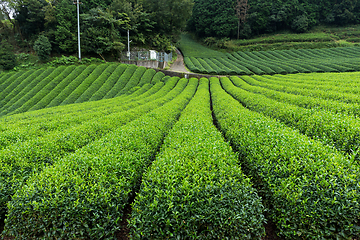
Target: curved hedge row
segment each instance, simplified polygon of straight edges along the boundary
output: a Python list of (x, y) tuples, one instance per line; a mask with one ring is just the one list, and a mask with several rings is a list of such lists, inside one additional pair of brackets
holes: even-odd
[(346, 103), (354, 103), (359, 104), (360, 102), (360, 96), (356, 95), (357, 94), (345, 93), (336, 91), (332, 91), (328, 90), (328, 91), (316, 89), (306, 89), (298, 87), (292, 87), (290, 83), (285, 85), (281, 84), (271, 84), (264, 81), (260, 81), (264, 79), (259, 76), (254, 76), (251, 78), (246, 78), (246, 81), (250, 84), (256, 86), (264, 87), (269, 89), (276, 90), (299, 95), (315, 97), (319, 98), (326, 99), (334, 100)]
[[(226, 75), (275, 74), (308, 73), (311, 72), (343, 72), (360, 71), (360, 56), (356, 46), (351, 48), (315, 49), (285, 50), (250, 52), (237, 52), (217, 55), (204, 57), (204, 56), (184, 55), (184, 62), (191, 72), (210, 74)], [(340, 50), (342, 49), (346, 52)]]
[(90, 65), (85, 69), (81, 71), (80, 75), (78, 75), (68, 84), (66, 86), (56, 97), (51, 100), (51, 102), (46, 106), (48, 107), (52, 107), (61, 105), (61, 104), (87, 77), (93, 72), (96, 67), (96, 65)]
[[(122, 217), (124, 208), (143, 173), (151, 162), (162, 142), (164, 136), (169, 130), (193, 95), (197, 86), (197, 81), (191, 81), (181, 94), (173, 92), (175, 99), (162, 107), (116, 130), (111, 134), (64, 158), (52, 167), (48, 168), (40, 174), (33, 177), (13, 196), (13, 200), (8, 204), (9, 210), (4, 231), (6, 235), (24, 238), (62, 238), (73, 239), (77, 238), (100, 239), (114, 239), (114, 232), (119, 229), (118, 224)], [(179, 84), (187, 84), (188, 80), (182, 79)], [(55, 208), (56, 211), (48, 211)]]
[(115, 97), (117, 93), (121, 91), (126, 85), (127, 84), (134, 73), (136, 71), (137, 67), (136, 65), (128, 65), (126, 69), (120, 77), (119, 75), (119, 78), (115, 85), (111, 88), (111, 90), (107, 92), (107, 93), (104, 97), (104, 99), (111, 98)]
[(64, 100), (60, 105), (63, 105), (75, 103), (76, 100), (91, 86), (94, 81), (99, 78), (102, 73), (109, 67), (109, 64), (102, 64), (98, 66), (91, 72), (91, 74), (81, 81), (81, 82)]
[(131, 225), (133, 239), (220, 239), (224, 238), (249, 239), (261, 239), (265, 232), (263, 225), (264, 220), (262, 203), (255, 190), (251, 187), (250, 180), (244, 176), (237, 164), (238, 158), (232, 151), (231, 147), (224, 140), (221, 134), (213, 124), (210, 105), (209, 80), (202, 78), (199, 84), (198, 90), (165, 140), (160, 152), (152, 165), (143, 178), (142, 185), (133, 205)]
[[(53, 69), (50, 74), (46, 75), (44, 74), (48, 71), (46, 71), (37, 78), (34, 80), (36, 81), (35, 86), (32, 84), (28, 85), (27, 87), (22, 90), (23, 94), (18, 94), (20, 98), (14, 98), (11, 100), (16, 100), (10, 106), (10, 101), (6, 107), (6, 105), (4, 106), (2, 112), (1, 110), (1, 115), (12, 113), (33, 97), (40, 91), (50, 82), (60, 74), (66, 68), (63, 66), (58, 68)], [(25, 91), (31, 86), (33, 86), (29, 91)]]
[(249, 76), (241, 76), (241, 79), (236, 77), (231, 77), (231, 79), (235, 85), (241, 88), (254, 93), (258, 93), (263, 95), (269, 98), (274, 99), (281, 102), (284, 102), (301, 107), (310, 109), (314, 108), (317, 109), (321, 109), (331, 111), (337, 113), (344, 113), (359, 116), (360, 114), (360, 104), (349, 104), (342, 102), (332, 100), (324, 99), (308, 96), (304, 96), (295, 94), (291, 94), (277, 90), (274, 90), (266, 88), (248, 84), (251, 80)]
[(115, 64), (112, 64), (106, 68), (101, 74), (101, 75), (97, 77), (85, 91), (83, 91), (83, 92), (74, 103), (79, 103), (87, 101), (93, 96), (93, 94), (99, 90), (109, 78), (117, 67), (119, 65)]
[(155, 84), (161, 81), (162, 81), (162, 80), (165, 76), (165, 74), (164, 73), (159, 71), (159, 72), (156, 73), (153, 77), (151, 81), (151, 84)]
[(58, 75), (45, 85), (42, 89), (37, 92), (24, 103), (19, 107), (15, 110), (14, 109), (13, 114), (20, 113), (27, 111), (32, 107), (35, 105), (48, 94), (62, 81), (74, 70), (75, 66), (70, 66), (63, 69), (58, 68), (61, 71), (55, 72), (54, 70), (54, 73), (59, 73), (59, 75)]
[[(240, 88), (235, 87), (228, 78), (221, 78), (221, 82), (224, 89), (231, 95), (249, 109), (277, 119), (289, 126), (294, 127), (302, 133), (307, 135), (313, 138), (335, 147), (335, 148), (348, 154), (354, 153), (358, 150), (360, 138), (360, 122), (357, 118), (343, 114), (337, 114), (327, 111), (315, 109), (305, 109), (300, 107), (270, 99), (264, 96), (246, 91)], [(235, 82), (238, 80), (236, 76), (231, 78)]]
[(146, 68), (142, 66), (139, 67), (138, 66), (134, 73), (131, 77), (127, 83), (124, 87), (124, 88), (119, 91), (115, 96), (116, 97), (120, 96), (126, 93), (131, 89), (136, 86), (137, 86), (141, 78), (145, 72), (146, 70)]
[[(142, 103), (137, 101), (144, 99), (148, 101), (156, 100), (163, 92), (167, 92), (175, 85), (177, 80), (173, 79), (165, 88), (161, 89), (164, 84), (160, 83), (151, 88), (143, 86), (140, 90), (130, 95), (126, 98), (117, 98), (116, 101), (109, 100), (103, 101), (100, 103), (89, 103), (73, 105), (70, 107), (59, 107), (50, 110), (46, 109), (36, 112), (39, 114), (25, 114), (8, 116), (0, 119), (0, 126), (2, 126), (0, 134), (0, 150), (12, 144), (22, 142), (27, 140), (45, 135), (52, 131), (59, 130), (63, 130), (71, 126), (72, 127), (97, 117), (103, 116), (115, 111), (130, 109), (137, 106)], [(154, 96), (150, 96), (158, 92), (160, 93)], [(58, 118), (60, 114), (62, 118)], [(43, 114), (38, 113), (43, 111)]]
[(358, 200), (360, 195), (359, 172), (358, 166), (331, 148), (323, 145), (306, 137), (276, 121), (257, 113), (246, 109), (222, 89), (218, 79), (211, 79), (211, 94), (213, 102), (214, 113), (221, 129), (239, 153), (243, 162), (259, 191), (263, 192), (267, 205), (270, 209), (270, 215), (276, 224), (280, 235), (292, 239), (354, 238), (360, 234), (359, 221), (360, 206)]
[(54, 68), (48, 68), (37, 77), (31, 81), (28, 85), (25, 85), (23, 89), (19, 90), (20, 89), (16, 89), (14, 90), (18, 93), (12, 98), (8, 100), (10, 101), (4, 102), (2, 103), (4, 104), (0, 109), (0, 116), (3, 115), (5, 115), (4, 111), (10, 107), (21, 98), (34, 88), (40, 82), (50, 74), (54, 71)]
[(127, 68), (128, 66), (124, 64), (119, 64), (115, 70), (101, 87), (93, 94), (89, 100), (90, 101), (95, 101), (103, 99), (108, 92), (112, 89), (119, 79), (119, 78), (124, 72)]
[[(168, 83), (168, 87), (164, 87), (164, 91), (158, 92), (157, 96), (152, 96), (153, 101), (147, 98), (131, 104), (115, 108), (113, 112), (97, 112), (97, 116), (88, 121), (62, 131), (58, 131), (50, 132), (50, 134), (21, 143), (14, 144), (0, 152), (0, 216), (6, 211), (6, 204), (11, 198), (17, 188), (22, 185), (24, 181), (35, 172), (40, 172), (43, 168), (56, 162), (64, 156), (77, 150), (103, 136), (118, 127), (127, 123), (173, 99), (177, 93), (181, 92), (185, 87), (187, 83), (179, 83), (174, 89), (173, 86), (179, 80), (175, 78), (174, 81)], [(116, 102), (116, 98), (112, 101)]]

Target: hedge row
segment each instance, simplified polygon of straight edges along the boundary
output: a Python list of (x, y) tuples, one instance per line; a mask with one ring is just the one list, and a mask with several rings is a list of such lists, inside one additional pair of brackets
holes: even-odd
[(48, 109), (48, 108), (30, 112), (26, 112), (21, 114), (5, 116), (0, 119), (0, 123), (3, 123), (3, 126), (6, 126), (6, 129), (17, 128), (18, 125), (25, 125), (37, 123), (42, 123), (49, 122), (54, 120), (56, 121), (60, 120), (57, 115), (70, 116), (76, 116), (80, 113), (86, 112), (89, 113), (95, 113), (99, 111), (103, 111), (110, 108), (107, 103), (111, 102), (111, 107), (118, 107), (128, 103), (132, 101), (136, 101), (146, 97), (148, 97), (157, 92), (163, 87), (164, 83), (158, 83), (145, 92), (143, 88), (148, 89), (148, 88), (144, 86), (137, 91), (129, 95), (122, 97), (118, 97), (115, 102), (111, 99), (107, 99), (101, 100), (101, 105), (96, 101), (89, 102), (85, 102), (80, 104), (59, 106), (55, 108)]
[[(75, 151), (92, 142), (117, 128), (162, 105), (171, 100), (185, 88), (187, 82), (180, 82), (176, 87), (172, 89), (172, 84), (159, 94), (152, 102), (147, 99), (140, 100), (137, 107), (124, 105), (122, 108), (117, 107), (117, 111), (105, 114), (100, 112), (98, 117), (92, 119), (77, 126), (69, 128), (64, 131), (55, 131), (45, 136), (20, 143), (14, 144), (0, 152), (0, 216), (6, 211), (6, 204), (14, 193), (33, 172), (39, 172), (46, 166), (53, 164), (66, 155)], [(177, 78), (173, 80), (177, 83)]]
[[(318, 78), (324, 78), (327, 74), (317, 75), (317, 78), (311, 81), (305, 78), (309, 77), (302, 75), (301, 81), (299, 78), (297, 79), (292, 75), (286, 78), (278, 77), (278, 75), (270, 76), (266, 78), (256, 77), (264, 82), (278, 84), (285, 84), (288, 86), (301, 88), (312, 89), (316, 89), (326, 91), (330, 91), (328, 90), (339, 92), (358, 94), (360, 93), (359, 81), (357, 81), (354, 78), (358, 77), (358, 73), (352, 77), (343, 74), (339, 75), (340, 74), (336, 74), (340, 81), (322, 81)], [(347, 81), (343, 78), (349, 78), (349, 81)]]
[(46, 71), (36, 79), (37, 81), (36, 85), (28, 91), (24, 91), (26, 89), (33, 84), (29, 85), (25, 88), (22, 90), (23, 94), (19, 94), (20, 98), (13, 98), (12, 100), (18, 99), (17, 101), (10, 105), (9, 104), (7, 108), (4, 105), (4, 110), (0, 113), (5, 115), (11, 113), (12, 113), (33, 97), (40, 91), (50, 82), (56, 77), (61, 74), (61, 72), (65, 69), (64, 65), (63, 67), (56, 68), (48, 75), (46, 77), (42, 76)]
[(159, 71), (159, 72), (156, 73), (153, 77), (151, 81), (151, 84), (155, 84), (161, 81), (162, 81), (162, 80), (165, 76), (165, 74), (164, 73)]
[(84, 70), (78, 69), (80, 74), (81, 75), (77, 75), (71, 82), (70, 81), (57, 96), (51, 100), (51, 101), (47, 106), (47, 107), (51, 107), (58, 106), (78, 87), (94, 70), (97, 67), (94, 64), (89, 66), (85, 69)]
[(146, 68), (142, 66), (141, 66), (139, 67), (138, 67), (127, 83), (124, 87), (124, 88), (120, 90), (120, 91), (116, 93), (115, 97), (121, 96), (122, 95), (128, 92), (129, 90), (138, 85), (141, 78), (145, 72), (146, 70)]
[(5, 89), (0, 92), (0, 100), (1, 98), (0, 104), (0, 108), (1, 108), (12, 99), (19, 94), (20, 91), (28, 85), (45, 70), (41, 69), (38, 69), (40, 70), (35, 71), (29, 76), (25, 78), (23, 78), (20, 84), (16, 84), (18, 85), (10, 92), (6, 93), (5, 91), (6, 89), (2, 88), (0, 89)]
[(60, 72), (59, 70), (59, 75), (54, 78), (49, 82), (40, 90), (20, 107), (16, 109), (13, 113), (15, 114), (17, 113), (21, 113), (27, 111), (32, 107), (35, 105), (48, 94), (62, 81), (74, 70), (75, 66), (69, 66), (64, 69)]
[[(67, 157), (30, 179), (27, 184), (17, 191), (9, 205), (9, 212), (6, 220), (4, 234), (20, 238), (34, 238), (53, 239), (57, 238), (74, 239), (115, 239), (114, 234), (119, 228), (125, 206), (141, 178), (143, 173), (151, 162), (162, 142), (164, 137), (178, 117), (181, 111), (186, 105), (195, 92), (198, 80), (191, 82), (181, 94), (173, 92), (175, 99), (162, 107), (116, 130), (112, 133)], [(179, 84), (188, 84), (188, 80), (182, 79)]]
[(118, 81), (119, 80), (119, 76), (121, 76), (127, 68), (128, 66), (124, 64), (120, 64), (106, 81), (101, 87), (100, 89), (93, 94), (89, 100), (90, 101), (95, 101), (103, 99), (107, 93), (111, 90)]
[(16, 73), (12, 72), (7, 72), (6, 74), (4, 71), (0, 77), (0, 89), (2, 86), (7, 80), (9, 78)]
[(84, 79), (82, 81), (64, 100), (60, 105), (65, 105), (75, 103), (76, 100), (91, 86), (93, 82), (97, 80), (100, 76), (110, 65), (111, 64), (102, 64), (98, 66), (97, 66), (91, 74)]
[(251, 78), (247, 78), (246, 80), (249, 84), (257, 86), (264, 87), (269, 89), (276, 90), (299, 95), (315, 97), (319, 98), (326, 99), (334, 100), (347, 103), (354, 103), (359, 104), (360, 102), (360, 96), (359, 96), (355, 94), (338, 92), (336, 91), (329, 91), (314, 89), (306, 89), (298, 87), (293, 87), (289, 84), (291, 86), (289, 86), (282, 84), (270, 84), (263, 81), (258, 81), (261, 80), (258, 76), (254, 76)]
[(81, 65), (81, 66), (76, 67), (71, 73), (51, 90), (47, 95), (42, 98), (39, 102), (29, 109), (30, 111), (44, 108), (50, 104), (52, 100), (54, 100), (68, 85), (86, 69), (86, 66)]
[(116, 96), (116, 94), (122, 90), (129, 81), (132, 76), (138, 67), (135, 65), (127, 65), (127, 67), (126, 69), (120, 77), (119, 75), (119, 78), (113, 87), (108, 91), (104, 97), (104, 99), (112, 98)]
[[(271, 74), (290, 74), (316, 72), (343, 72), (360, 71), (359, 63), (360, 59), (359, 55), (353, 54), (345, 54), (345, 52), (337, 51), (333, 49), (302, 49), (300, 50), (262, 51), (245, 52), (239, 51), (231, 54), (227, 53), (217, 57), (211, 58), (210, 56), (206, 57), (202, 57), (202, 55), (194, 56), (189, 56), (185, 55), (185, 63), (190, 70), (197, 73), (215, 74), (226, 75), (230, 75)], [(350, 48), (354, 51), (357, 48)]]
[(12, 98), (8, 100), (10, 101), (4, 102), (2, 103), (4, 104), (0, 109), (0, 116), (5, 114), (1, 113), (6, 110), (9, 106), (10, 107), (22, 97), (28, 93), (32, 89), (40, 82), (50, 74), (54, 71), (54, 68), (49, 68), (43, 72), (37, 77), (27, 85), (22, 90), (16, 89), (16, 91), (20, 91)]
[(160, 152), (142, 180), (142, 184), (133, 204), (131, 226), (133, 239), (261, 239), (265, 232), (263, 225), (264, 219), (263, 212), (264, 208), (256, 192), (252, 187), (249, 179), (245, 177), (238, 166), (238, 156), (232, 152), (231, 147), (224, 140), (221, 134), (213, 124), (210, 106), (209, 79), (202, 78), (199, 84), (198, 90), (165, 140)]
[(269, 98), (274, 99), (281, 102), (284, 102), (301, 107), (310, 109), (314, 108), (317, 109), (321, 109), (331, 111), (337, 113), (343, 113), (350, 114), (358, 116), (360, 115), (360, 104), (349, 104), (337, 101), (325, 99), (318, 98), (309, 96), (305, 96), (293, 94), (291, 94), (262, 87), (254, 86), (247, 83), (251, 81), (250, 76), (241, 76), (242, 79), (238, 78), (231, 78), (231, 79), (235, 85), (253, 93), (258, 93), (263, 95)]
[(84, 91), (74, 103), (79, 103), (87, 101), (107, 82), (109, 78), (118, 66), (117, 64), (111, 64), (102, 72), (100, 76), (96, 78), (96, 80), (92, 82), (90, 86)]
[(211, 78), (211, 92), (214, 114), (221, 130), (239, 153), (244, 164), (258, 189), (262, 193), (266, 203), (270, 210), (270, 216), (278, 227), (279, 235), (291, 239), (350, 239), (360, 235), (359, 221), (360, 207), (358, 200), (360, 196), (359, 173), (358, 165), (344, 157), (333, 149), (313, 140), (278, 122), (255, 112), (250, 111), (245, 108), (222, 89), (218, 79)]
[(142, 86), (145, 84), (149, 84), (156, 73), (156, 70), (152, 69), (147, 69), (141, 78), (138, 85), (139, 86), (141, 87)]
[[(119, 98), (114, 101), (110, 101), (108, 100), (97, 103), (79, 104), (71, 107), (64, 108), (64, 111), (58, 111), (59, 107), (51, 111), (52, 115), (46, 114), (43, 116), (32, 116), (26, 121), (22, 120), (20, 124), (18, 119), (13, 125), (6, 120), (10, 117), (3, 118), (6, 128), (3, 128), (0, 134), (1, 148), (4, 148), (12, 144), (21, 142), (48, 134), (49, 132), (57, 130), (63, 130), (69, 127), (74, 127), (79, 124), (81, 124), (92, 119), (101, 117), (115, 112), (128, 110), (151, 101), (157, 100), (158, 98), (163, 96), (168, 92), (176, 85), (178, 78), (173, 78), (164, 88), (162, 83), (158, 83), (152, 89), (145, 93), (140, 92), (132, 94), (126, 101), (119, 101)], [(59, 114), (62, 117), (59, 119)]]
[[(245, 106), (251, 110), (262, 113), (267, 116), (277, 119), (289, 126), (296, 128), (302, 133), (327, 144), (333, 146), (340, 151), (350, 154), (355, 153), (359, 147), (360, 135), (360, 122), (357, 118), (343, 114), (335, 114), (329, 111), (313, 109), (305, 109), (300, 107), (270, 99), (262, 95), (249, 92), (240, 88), (235, 87), (228, 78), (221, 78), (221, 83), (226, 91)], [(236, 82), (238, 77), (233, 77), (232, 81)]]

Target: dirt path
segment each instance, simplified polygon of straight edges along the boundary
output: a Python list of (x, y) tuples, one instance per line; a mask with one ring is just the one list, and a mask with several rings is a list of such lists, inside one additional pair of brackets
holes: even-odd
[(176, 50), (178, 55), (176, 60), (171, 66), (169, 70), (172, 71), (177, 72), (190, 73), (185, 67), (183, 57), (180, 51), (178, 49)]

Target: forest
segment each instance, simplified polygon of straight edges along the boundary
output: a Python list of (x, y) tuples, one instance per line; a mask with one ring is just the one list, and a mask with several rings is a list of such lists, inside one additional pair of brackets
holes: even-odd
[[(130, 34), (131, 46), (139, 48), (152, 49), (169, 52), (173, 50), (179, 40), (180, 33), (184, 31), (190, 32), (202, 39), (210, 38), (217, 39), (247, 39), (266, 33), (275, 33), (281, 31), (290, 31), (296, 33), (306, 32), (318, 25), (343, 26), (360, 23), (360, 0), (321, 0), (316, 2), (308, 0), (273, 0), (269, 1), (259, 0), (175, 0), (171, 1), (163, 0), (82, 0), (80, 6), (80, 18), (82, 51), (89, 56), (99, 57), (108, 56), (117, 60), (126, 47), (128, 30)], [(71, 55), (77, 53), (77, 25), (76, 2), (69, 0), (5, 0), (0, 3), (0, 35), (2, 52), (8, 52), (14, 48), (19, 52), (34, 52), (37, 39), (41, 43), (47, 43), (43, 47), (45, 54), (59, 54)], [(2, 61), (10, 62), (9, 57)]]

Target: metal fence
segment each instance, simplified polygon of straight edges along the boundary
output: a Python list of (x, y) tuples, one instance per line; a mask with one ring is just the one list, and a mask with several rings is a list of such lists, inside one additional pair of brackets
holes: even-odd
[(130, 51), (130, 57), (128, 52), (123, 52), (121, 59), (126, 61), (127, 60), (138, 61), (155, 60), (161, 62), (167, 62), (172, 61), (172, 53), (166, 54), (168, 53), (163, 52), (149, 51)]

